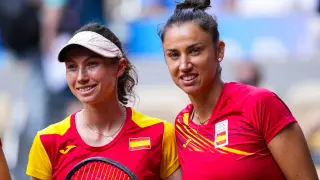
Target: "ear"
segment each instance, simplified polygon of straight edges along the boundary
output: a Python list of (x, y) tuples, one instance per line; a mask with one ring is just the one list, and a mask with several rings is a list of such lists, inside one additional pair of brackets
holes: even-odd
[(119, 63), (117, 75), (118, 78), (124, 74), (122, 73), (124, 73), (127, 66), (127, 60), (125, 58), (121, 58), (119, 61)]
[(225, 47), (225, 43), (223, 41), (219, 41), (217, 47), (217, 60), (218, 62), (222, 62), (224, 57)]

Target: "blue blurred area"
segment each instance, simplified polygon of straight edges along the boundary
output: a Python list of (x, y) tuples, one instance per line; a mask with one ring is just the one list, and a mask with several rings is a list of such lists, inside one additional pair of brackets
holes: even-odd
[(84, 0), (83, 3), (83, 7), (85, 7), (85, 8), (80, 14), (81, 24), (86, 24), (91, 22), (104, 23), (105, 21), (104, 17), (103, 8), (102, 8), (104, 5), (102, 0), (93, 0), (95, 1), (89, 0)]
[(157, 32), (158, 28), (161, 28), (161, 24), (163, 24), (164, 20), (156, 19), (158, 20), (150, 19), (145, 19), (140, 21), (134, 22), (129, 25), (130, 31), (131, 36), (130, 34), (131, 39), (128, 40), (126, 49), (127, 49), (129, 54), (132, 55), (145, 55), (158, 56), (162, 55), (161, 44), (160, 38), (158, 37)]
[[(260, 37), (271, 37), (275, 38), (291, 53), (295, 53), (301, 50), (298, 45), (301, 39), (306, 39), (307, 32), (306, 25), (306, 17), (299, 15), (294, 15), (282, 17), (271, 18), (248, 18), (236, 16), (223, 16), (218, 19), (219, 28), (222, 40), (231, 40), (239, 45), (245, 56), (249, 56), (254, 45), (254, 40)], [(164, 18), (152, 19), (147, 18), (138, 20), (129, 24), (131, 37), (128, 41), (127, 45), (127, 49), (131, 55), (145, 55), (162, 56), (161, 42), (157, 34), (157, 30), (162, 27), (167, 16), (162, 17)]]
[[(254, 40), (260, 37), (271, 37), (275, 38), (288, 50), (291, 55), (302, 51), (301, 46), (297, 46), (302, 39), (307, 39), (306, 18), (300, 15), (294, 15), (272, 18), (248, 18), (236, 16), (223, 16), (218, 19), (219, 29), (222, 40), (230, 40), (237, 43), (241, 49), (244, 56), (249, 57), (252, 53), (252, 49), (254, 46)], [(130, 39), (125, 44), (129, 55), (134, 56), (144, 56), (163, 57), (162, 53), (161, 42), (157, 32), (164, 24), (169, 15), (166, 14), (158, 18), (150, 18), (146, 17), (135, 21), (128, 24), (129, 28)], [(92, 18), (95, 17), (101, 17), (102, 11), (94, 11), (89, 11), (81, 15), (88, 18), (83, 18), (83, 23), (94, 22), (103, 22), (104, 20), (100, 18)], [(1, 41), (0, 44), (0, 66), (3, 59), (3, 55)], [(91, 3), (91, 6), (97, 6), (102, 5), (99, 3)], [(91, 16), (86, 16), (86, 13), (92, 13)], [(154, 58), (158, 60), (162, 58)], [(97, 16), (93, 16), (94, 13)]]
[(4, 56), (3, 47), (2, 40), (1, 39), (1, 35), (0, 38), (0, 70), (5, 60)]

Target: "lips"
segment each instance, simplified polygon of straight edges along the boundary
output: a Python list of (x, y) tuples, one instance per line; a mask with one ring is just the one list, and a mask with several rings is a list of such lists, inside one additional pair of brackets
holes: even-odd
[(188, 74), (180, 76), (181, 79), (185, 81), (190, 81), (194, 80), (197, 76), (196, 74)]
[(76, 88), (80, 93), (85, 95), (90, 93), (93, 92), (94, 88), (95, 90), (96, 85), (91, 85), (89, 86), (85, 86), (77, 88)]
[(193, 85), (195, 81), (198, 76), (198, 74), (190, 73), (188, 74), (184, 74), (180, 76), (180, 79), (184, 85), (188, 86)]

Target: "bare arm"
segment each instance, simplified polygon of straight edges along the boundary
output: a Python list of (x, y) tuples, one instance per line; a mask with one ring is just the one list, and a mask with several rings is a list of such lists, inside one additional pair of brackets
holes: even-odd
[(31, 180), (40, 180), (40, 179), (33, 177), (31, 177)]
[(313, 162), (311, 156), (309, 149), (302, 131), (297, 122), (293, 124), (289, 125), (285, 128), (279, 133), (269, 142), (268, 147), (277, 163), (288, 180), (317, 180), (319, 179)]
[(164, 180), (181, 180), (181, 168), (179, 167), (174, 173)]
[(0, 170), (1, 180), (11, 180), (11, 178), (8, 166), (2, 149), (0, 145)]

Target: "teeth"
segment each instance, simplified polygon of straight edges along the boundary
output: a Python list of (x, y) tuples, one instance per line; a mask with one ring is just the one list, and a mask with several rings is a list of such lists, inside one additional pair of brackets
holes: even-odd
[(190, 76), (185, 76), (181, 79), (188, 81), (194, 80), (193, 79), (197, 76), (193, 75), (188, 75)]
[(92, 86), (88, 86), (90, 87), (83, 88), (79, 88), (79, 91), (82, 92), (88, 91), (94, 87)]

